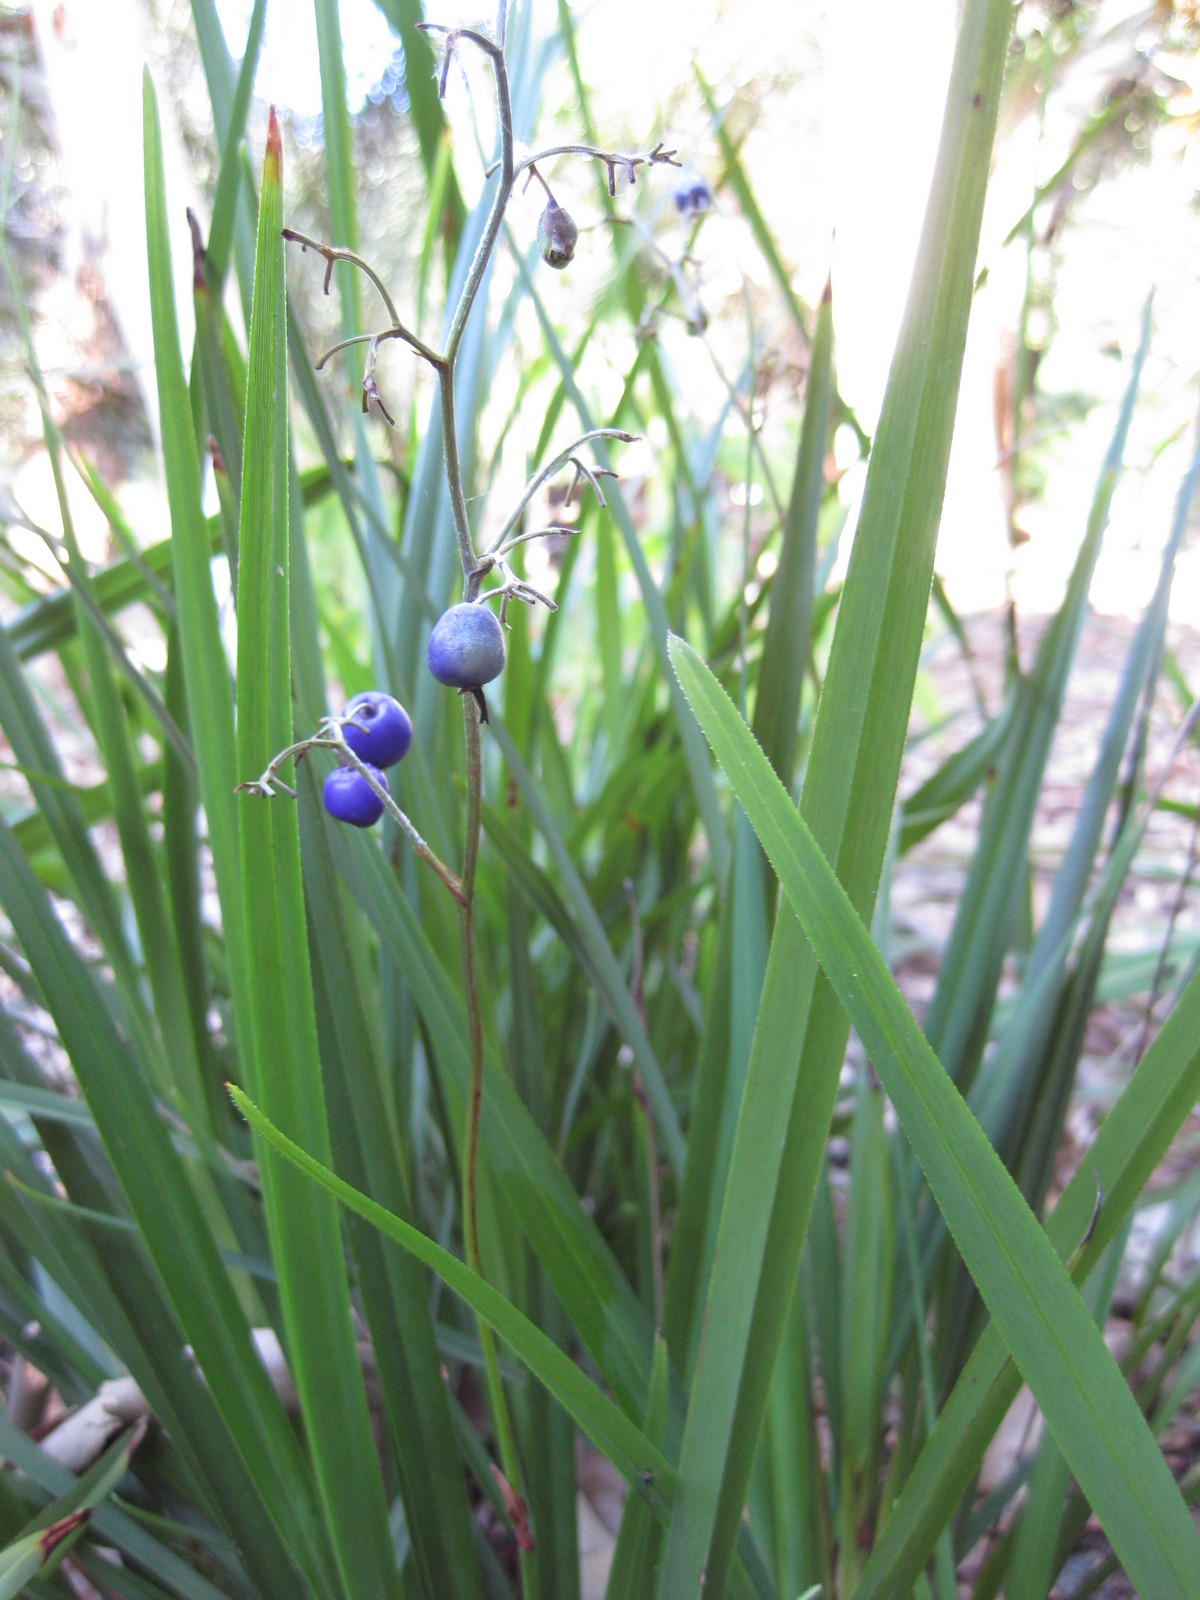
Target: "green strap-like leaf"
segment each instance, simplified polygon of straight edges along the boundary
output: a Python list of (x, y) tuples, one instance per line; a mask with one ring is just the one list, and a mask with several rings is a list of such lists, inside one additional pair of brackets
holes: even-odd
[(265, 1141), (349, 1209), (357, 1213), (439, 1275), (445, 1283), (499, 1334), (526, 1366), (563, 1405), (585, 1433), (630, 1482), (640, 1484), (650, 1502), (664, 1511), (675, 1482), (674, 1469), (656, 1445), (589, 1379), (569, 1357), (493, 1287), (439, 1245), (337, 1177), (278, 1130), (240, 1090), (230, 1088), (234, 1102)]
[[(924, 626), (972, 295), (973, 275), (1012, 12), (1010, 0), (968, 0), (962, 11), (937, 160), (905, 317), (888, 381), (807, 765), (802, 802), (805, 817), (861, 915), (870, 918), (884, 861)], [(767, 1398), (824, 1154), (848, 1032), (847, 1016), (793, 919), (780, 917), (771, 944), (726, 1188), (680, 1460), (682, 1488), (659, 1589), (662, 1600), (692, 1600), (702, 1575), (719, 1592), (744, 1506)]]
[(710, 672), (685, 643), (675, 639), (671, 654), (684, 691), (777, 873), (786, 896), (891, 1098), (964, 1259), (1071, 1467), (1136, 1585), (1157, 1600), (1194, 1595), (1200, 1563), (1200, 1539), (1138, 1406), (1048, 1240), (927, 1043), (840, 884), (757, 744)]
[[(264, 1194), (293, 1371), (319, 1490), (343, 1586), (349, 1594), (385, 1598), (398, 1593), (398, 1580), (353, 1332), (348, 1283), (337, 1209), (286, 1165), (269, 1159), (264, 1166)], [(292, 740), (285, 314), (281, 228), (282, 144), (278, 123), (272, 114), (263, 173), (250, 334), (240, 530), (237, 757), (241, 773), (251, 780)], [(324, 1156), (329, 1149), (305, 922), (297, 815), (288, 803), (247, 793), (239, 797), (248, 1010), (238, 1014), (249, 1078), (272, 1115)]]

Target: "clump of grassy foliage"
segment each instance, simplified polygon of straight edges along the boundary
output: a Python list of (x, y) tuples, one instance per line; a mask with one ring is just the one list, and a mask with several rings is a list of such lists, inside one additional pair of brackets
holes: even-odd
[[(435, 30), (445, 59), (472, 53), (489, 67), (498, 163), (475, 210), (463, 205), (426, 34), (409, 5), (394, 7), (429, 206), (417, 298), (446, 306), (415, 331), (361, 253), (336, 0), (318, 0), (330, 240), (300, 239), (328, 268), (344, 330), (323, 375), (285, 292), (283, 141), (273, 118), (264, 158), (248, 162), (245, 129), (266, 7), (258, 4), (237, 70), (210, 0), (192, 0), (221, 159), (185, 347), (169, 267), (174, 225), (153, 88), (145, 94), (146, 207), (169, 540), (126, 527), (118, 496), (64, 446), (30, 358), (60, 490), (62, 587), (45, 596), (7, 568), (15, 608), (0, 633), (0, 719), (26, 788), (0, 821), (6, 1007), (0, 1015), (0, 1327), (11, 1381), (0, 1433), (0, 1595), (577, 1597), (576, 1457), (584, 1439), (629, 1485), (606, 1593), (614, 1600), (814, 1594), (952, 1600), (965, 1554), (994, 1534), (970, 1594), (1045, 1597), (1093, 1511), (1140, 1593), (1187, 1600), (1200, 1567), (1196, 1527), (1157, 1442), (1194, 1384), (1199, 1287), (1165, 1272), (1196, 1196), (1180, 1189), (1120, 1365), (1101, 1336), (1135, 1210), (1200, 1085), (1200, 976), (1171, 968), (1172, 1007), (1064, 1189), (1054, 1167), (1117, 902), (1155, 801), (1143, 749), (1196, 457), (1045, 914), (1022, 938), (1032, 825), (1152, 333), (1149, 313), (1065, 599), (1000, 710), (901, 807), (895, 798), (922, 642), (1012, 14), (1010, 0), (965, 0), (924, 231), (844, 581), (827, 585), (838, 489), (825, 476), (832, 428), (850, 418), (835, 384), (833, 297), (799, 305), (735, 147), (719, 127), (726, 191), (743, 209), (807, 356), (803, 411), (782, 455), (753, 426), (753, 358), (714, 429), (701, 432), (673, 378), (667, 339), (642, 338), (616, 403), (603, 413), (582, 374), (605, 327), (706, 329), (687, 264), (656, 245), (642, 193), (669, 204), (667, 152), (622, 155), (593, 128), (569, 12), (546, 47), (520, 11), (491, 32)], [(890, 862), (983, 793), (967, 887), (919, 1028), (880, 953)], [(320, 808), (320, 782), (343, 747), (328, 683), (395, 693), (416, 727), (381, 836), (341, 827)], [(423, 667), (432, 622), (489, 582), (509, 601), (508, 664), (483, 701), (436, 685)], [(712, 463), (735, 447), (771, 488), (770, 566), (754, 585), (713, 509)], [(520, 238), (506, 204), (523, 171), (565, 198), (553, 162), (595, 172), (606, 231)], [(561, 328), (547, 309), (545, 262), (611, 249), (614, 272), (588, 319)], [(1024, 1380), (1047, 1428), (986, 1500), (973, 1493), (983, 1456)], [(579, 137), (526, 159), (547, 49), (572, 68)], [(64, 480), (81, 470), (126, 552), (99, 570), (81, 559)], [(617, 479), (620, 440), (663, 436), (643, 498)], [(74, 718), (103, 778), (71, 783), (52, 730)], [(381, 345), (407, 346), (417, 377), (403, 408), (377, 371)], [(162, 643), (163, 671), (142, 666), (121, 629), (135, 601)], [(554, 555), (542, 560), (538, 500), (572, 471), (583, 494), (554, 507)], [(515, 447), (530, 478), (515, 507), (490, 494), (495, 467)], [(229, 575), (237, 650), (214, 591), (214, 564)], [(997, 1012), (1001, 971), (1019, 953), (1016, 997)], [(703, 208), (688, 198), (689, 251), (702, 248)], [(250, 335), (243, 351), (226, 309), (239, 293)], [(518, 602), (546, 598), (558, 607), (534, 626)], [(849, 1156), (835, 1176), (827, 1152), (835, 1125)]]

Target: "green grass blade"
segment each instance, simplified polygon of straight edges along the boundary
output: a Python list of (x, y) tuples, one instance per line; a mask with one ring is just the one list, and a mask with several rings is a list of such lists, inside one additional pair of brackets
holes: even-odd
[[(389, 1247), (376, 1231), (353, 1216), (349, 1232), (363, 1304), (388, 1417), (415, 1567), (425, 1596), (435, 1600), (441, 1583), (466, 1600), (480, 1593), (465, 1486), (454, 1445), (453, 1424), (430, 1315), (428, 1280), (409, 1255)], [(301, 818), (306, 893), (333, 1149), (340, 1173), (408, 1219), (413, 1214), (406, 1159), (386, 1103), (378, 1047), (366, 1022), (369, 1014), (360, 931), (351, 924), (352, 911), (333, 864), (328, 835), (339, 826), (321, 811), (310, 759), (301, 786), (306, 802)]]
[[(397, 1577), (354, 1337), (338, 1214), (334, 1204), (284, 1164), (268, 1158), (263, 1178), (266, 1206), (287, 1335), (287, 1350), (338, 1567), (348, 1593), (385, 1596), (397, 1593)], [(251, 325), (241, 508), (238, 655), (238, 764), (245, 777), (254, 779), (292, 738), (292, 695), (288, 574), (288, 440), (286, 394), (286, 328), (281, 227), (282, 147), (278, 124), (271, 118), (262, 183)], [(325, 1156), (329, 1149), (307, 946), (297, 816), (290, 802), (248, 794), (241, 797), (241, 842), (249, 1008), (243, 1029), (247, 1076), (273, 1116)]]
[(811, 639), (818, 523), (824, 491), (824, 465), (829, 433), (833, 387), (832, 293), (828, 284), (818, 309), (807, 380), (804, 416), (778, 566), (772, 582), (752, 724), (755, 734), (784, 783), (790, 785), (795, 766), (801, 693), (807, 670)]
[(830, 1589), (828, 1516), (825, 1479), (814, 1411), (813, 1368), (802, 1295), (798, 1292), (792, 1302), (783, 1344), (775, 1370), (751, 1499), (751, 1519), (761, 1546), (771, 1552), (776, 1588), (780, 1596), (796, 1596), (816, 1581)]
[(848, 1585), (857, 1563), (862, 1561), (857, 1531), (871, 1521), (882, 1469), (879, 1418), (883, 1410), (886, 1385), (884, 1362), (892, 1313), (893, 1222), (882, 1094), (870, 1084), (865, 1068), (860, 1073), (850, 1137), (851, 1184), (844, 1233), (840, 1343), (843, 1420), (838, 1507), (839, 1533), (839, 1582)]
[[(870, 916), (886, 848), (924, 623), (968, 318), (983, 202), (1012, 12), (1005, 0), (977, 0), (963, 9), (936, 169), (911, 291), (877, 434), (804, 786), (804, 812), (863, 916)], [(683, 1484), (660, 1589), (663, 1600), (692, 1600), (702, 1571), (719, 1588), (738, 1526), (831, 1117), (848, 1028), (840, 1001), (818, 974), (811, 952), (793, 919), (780, 917), (772, 941), (706, 1312), (707, 1332), (696, 1368), (680, 1465)]]
[(677, 1115), (664, 1078), (630, 994), (628, 984), (617, 963), (583, 883), (534, 782), (502, 724), (494, 717), (491, 724), (493, 736), (499, 745), (552, 856), (562, 884), (570, 899), (579, 934), (589, 953), (590, 967), (600, 981), (601, 996), (634, 1054), (644, 1078), (666, 1154), (678, 1172), (683, 1168), (684, 1143)]
[[(127, 558), (117, 560), (92, 573), (92, 589), (97, 604), (107, 617), (137, 602), (154, 598), (156, 580), (170, 574), (172, 554), (171, 541), (165, 540), (145, 548), (137, 561)], [(24, 606), (11, 617), (8, 629), (15, 651), (22, 660), (29, 661), (48, 651), (56, 650), (74, 635), (75, 611), (71, 594), (63, 588)], [(211, 531), (216, 535), (215, 523)]]
[[(1093, 871), (1106, 819), (1119, 785), (1119, 778), (1140, 704), (1144, 707), (1152, 700), (1161, 658), (1176, 560), (1188, 525), (1190, 508), (1200, 476), (1200, 427), (1193, 453), (1178, 492), (1172, 524), (1162, 553), (1156, 586), (1131, 644), (1064, 860), (1055, 878), (1053, 894), (1027, 962), (1031, 972), (1041, 974), (1056, 957), (1056, 948), (1074, 929)], [(1018, 1094), (1022, 1083), (1037, 1076), (1036, 1057), (1048, 1054), (1052, 1037), (1051, 1022), (1038, 1007), (1032, 1018), (1022, 1019), (1020, 1049), (1025, 1061), (1012, 1072)], [(1097, 964), (1102, 956), (1105, 930), (1095, 909), (1088, 939), (1098, 945), (1093, 957)], [(1112, 909), (1123, 878), (1095, 890), (1092, 897)], [(1023, 1141), (1018, 1138), (1007, 1140), (993, 1133), (993, 1141), (1004, 1156), (1012, 1155)], [(1048, 1164), (1041, 1183), (1026, 1191), (1036, 1208), (1048, 1173)], [(1026, 1089), (1030, 1104), (1023, 1111), (1027, 1117), (1041, 1096)], [(1143, 744), (1144, 732), (1134, 734), (1135, 750)], [(1006, 1048), (1007, 1037), (997, 1049)]]
[(1154, 1595), (1187, 1597), (1200, 1567), (1200, 1537), (1131, 1393), (1048, 1240), (934, 1055), (810, 831), (710, 672), (682, 641), (676, 641), (672, 656), (694, 709), (778, 874), (793, 910), (822, 961), (893, 1103), (971, 1273), (1067, 1460), (1136, 1584)]
[(1003, 707), (968, 743), (948, 757), (903, 803), (897, 851), (903, 855), (961, 809), (983, 784), (1007, 738), (1015, 702), (1010, 698)]
[[(497, 1061), (490, 1060), (485, 1071), (481, 1139), (489, 1170), (503, 1189), (511, 1213), (518, 1218), (580, 1337), (612, 1393), (629, 1415), (642, 1415), (650, 1373), (653, 1329), (594, 1221), (586, 1215), (566, 1173)], [(435, 954), (412, 905), (398, 892), (379, 851), (359, 835), (348, 839), (344, 835), (334, 842), (335, 860), (351, 894), (365, 909), (410, 985), (444, 1076), (455, 1127), (465, 1112), (468, 1064), (465, 1006)]]
[(266, 0), (255, 0), (247, 31), (246, 43), (227, 120), (221, 132), (221, 162), (214, 194), (205, 263), (207, 288), (218, 296), (225, 281), (230, 251), (237, 227), (244, 152), (241, 147), (265, 30), (267, 7)]
[[(1194, 974), (1164, 1026), (1105, 1119), (1083, 1165), (1075, 1172), (1046, 1223), (1046, 1232), (1062, 1260), (1072, 1255), (1072, 1278), (1082, 1282), (1125, 1221), (1200, 1092), (1200, 976)], [(866, 1569), (854, 1600), (879, 1600), (907, 1594), (916, 1573), (923, 1567), (938, 1532), (947, 1523), (1020, 1385), (1020, 1376), (1008, 1362), (1004, 1341), (993, 1326), (980, 1337), (892, 1511)], [(1105, 1200), (1094, 1215), (1098, 1184)]]
[[(167, 1591), (183, 1600), (228, 1600), (227, 1594), (143, 1528), (126, 1512), (114, 1505), (104, 1505), (97, 1508), (92, 1518), (92, 1527), (110, 1543), (155, 1577)], [(49, 1456), (10, 1422), (6, 1415), (0, 1414), (0, 1446), (6, 1459), (47, 1492), (60, 1496), (69, 1493), (76, 1480), (72, 1474)]]
[(998, 759), (1000, 777), (988, 795), (980, 830), (980, 846), (974, 856), (951, 936), (941, 962), (937, 988), (925, 1022), (927, 1036), (951, 1076), (965, 1088), (971, 1083), (984, 1043), (1006, 946), (996, 930), (1010, 928), (1023, 879), (1029, 840), (1046, 760), (1057, 727), (1068, 675), (1087, 605), (1087, 596), (1117, 481), (1149, 341), (1151, 311), (1147, 303), (1137, 353), (1089, 515), (1087, 531), (1071, 576), (1066, 599), (1040, 642), (1032, 675), (1020, 688), (1006, 747)]
[(140, 993), (138, 972), (122, 927), (116, 898), (89, 835), (80, 802), (63, 776), (61, 766), (5, 629), (0, 631), (0, 722), (17, 761), (26, 773), (41, 814), (59, 852), (70, 879), (70, 891), (106, 953), (128, 1012), (130, 1029), (152, 1059), (155, 1048), (152, 1031)]
[[(86, 969), (70, 945), (6, 827), (0, 824), (0, 873), (6, 910), (41, 985), (45, 998), (143, 1238), (236, 1446), (291, 1544), (303, 1551), (308, 1542), (301, 1529), (310, 1510), (304, 1500), (302, 1463), (286, 1419), (250, 1341), (249, 1331), (195, 1196), (144, 1081)], [(261, 1525), (254, 1535), (268, 1566), (283, 1549)], [(278, 1581), (268, 1580), (270, 1590), (281, 1593), (286, 1560)], [(102, 1191), (92, 1187), (100, 1205), (106, 1202)]]
[(675, 1486), (675, 1471), (660, 1450), (626, 1414), (580, 1371), (576, 1364), (494, 1288), (439, 1245), (344, 1182), (277, 1130), (240, 1090), (231, 1089), (234, 1102), (265, 1141), (347, 1208), (352, 1209), (430, 1268), (508, 1344), (511, 1350), (567, 1411), (596, 1446), (653, 1505), (664, 1511)]
[[(644, 1501), (631, 1494), (625, 1502), (605, 1593), (605, 1600), (642, 1600), (657, 1563), (662, 1534), (661, 1525)], [(664, 1438), (668, 1409), (670, 1368), (666, 1341), (660, 1334), (655, 1343), (654, 1360), (644, 1428), (647, 1437), (661, 1446)]]
[[(23, 1592), (25, 1584), (36, 1576), (48, 1576), (74, 1541), (86, 1529), (91, 1514), (115, 1489), (128, 1470), (132, 1450), (140, 1438), (129, 1429), (115, 1440), (71, 1487), (34, 1518), (30, 1531), (0, 1550), (0, 1600), (12, 1600)], [(70, 1519), (77, 1519), (75, 1527), (70, 1527)]]
[(728, 1097), (727, 1086), (732, 1064), (732, 918), (722, 918), (717, 929), (716, 947), (709, 969), (700, 1045), (697, 1051), (687, 1153), (667, 1273), (665, 1330), (678, 1370), (687, 1372), (693, 1363), (708, 1262), (722, 1196), (714, 1194), (710, 1179)]
[[(236, 117), (238, 85), (215, 0), (191, 0), (191, 10), (223, 168), (226, 157), (236, 150)], [(253, 198), (250, 181), (246, 181), (247, 168), (243, 168), (243, 182), (239, 183), (234, 216), (231, 220), (233, 254), (236, 261), (243, 311), (249, 315), (254, 253)], [(247, 44), (254, 42), (252, 33)]]
[[(161, 1052), (166, 1091), (198, 1128), (207, 1126), (209, 1109), (191, 1025), (177, 946), (161, 884), (161, 867), (151, 842), (135, 760), (134, 739), (110, 670), (106, 642), (97, 630), (93, 613), (80, 604), (77, 628), (82, 638), (98, 742), (107, 772), (113, 815), (121, 845), (128, 889), (136, 920), (154, 1007), (157, 1029), (165, 1047)], [(73, 583), (81, 596), (90, 596), (90, 583), (71, 524), (69, 508), (64, 496), (62, 508)], [(213, 1196), (206, 1195), (209, 1216), (218, 1223)]]
[[(1029, 1478), (1013, 1540), (1012, 1557), (1005, 1579), (1005, 1600), (1043, 1600), (1053, 1587), (1060, 1562), (1057, 1558), (1062, 1537), (1070, 1522), (1070, 1470), (1052, 1438), (1043, 1436)], [(1102, 1267), (1085, 1286), (1083, 1295), (1101, 1331), (1109, 1314), (1116, 1277), (1120, 1269), (1127, 1240), (1122, 1238), (1108, 1251)], [(1087, 1514), (1077, 1518), (1076, 1540)]]
[(247, 1015), (243, 989), (246, 966), (243, 955), (240, 859), (234, 789), (238, 781), (232, 691), (211, 576), (212, 538), (202, 510), (200, 473), (175, 309), (160, 127), (153, 89), (148, 75), (144, 81), (144, 112), (148, 259), (164, 464), (172, 529), (171, 552), (188, 720), (197, 761), (200, 795), (204, 809), (237, 1013)]

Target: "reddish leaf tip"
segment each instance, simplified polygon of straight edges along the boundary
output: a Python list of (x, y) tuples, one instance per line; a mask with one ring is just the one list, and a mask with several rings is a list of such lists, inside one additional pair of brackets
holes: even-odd
[(280, 127), (275, 107), (272, 105), (269, 110), (266, 150), (266, 168), (274, 168), (273, 176), (278, 179), (282, 169), (282, 141)]

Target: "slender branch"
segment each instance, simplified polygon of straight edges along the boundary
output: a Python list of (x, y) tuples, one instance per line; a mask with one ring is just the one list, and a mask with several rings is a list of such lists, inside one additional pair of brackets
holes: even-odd
[(547, 182), (536, 166), (531, 161), (526, 168), (527, 177), (523, 192), (527, 191), (529, 183), (532, 179), (536, 179), (544, 192), (549, 203), (556, 204), (555, 198)]
[(326, 260), (324, 294), (329, 295), (333, 269), (336, 262), (345, 261), (359, 268), (373, 284), (383, 301), (393, 327), (400, 327), (400, 319), (387, 288), (372, 267), (357, 253), (347, 248), (330, 246), (285, 227), (281, 232), (285, 240), (298, 243), (306, 250), (312, 248)]
[(618, 477), (614, 470), (604, 467), (590, 467), (580, 458), (572, 456), (570, 463), (575, 469), (575, 473), (566, 495), (566, 503), (570, 504), (581, 481), (586, 481), (591, 488), (600, 508), (606, 509), (607, 503), (599, 482), (599, 476)]
[(580, 475), (588, 478), (602, 507), (605, 502), (594, 475), (594, 469), (589, 469), (575, 459), (577, 450), (596, 439), (611, 439), (628, 443), (637, 442), (637, 436), (616, 428), (597, 428), (589, 431), (575, 440), (557, 455), (530, 479), (489, 549), (489, 554), (499, 554), (517, 540), (507, 540), (533, 497), (544, 484), (567, 464), (575, 464), (577, 471), (576, 484)]
[(296, 791), (277, 776), (278, 770), (290, 757), (300, 759), (312, 749), (327, 749), (335, 751), (344, 764), (351, 766), (367, 781), (372, 790), (382, 801), (388, 813), (406, 835), (415, 854), (430, 867), (461, 905), (464, 901), (461, 879), (438, 857), (388, 791), (374, 776), (369, 768), (348, 745), (342, 732), (342, 722), (349, 719), (328, 718), (322, 722), (323, 734), (296, 742), (274, 756), (259, 778), (238, 784), (236, 789), (270, 800), (278, 791), (293, 799), (297, 798)]
[(479, 588), (478, 562), (470, 529), (458, 447), (454, 382), (457, 359), (468, 319), (488, 265), (513, 187), (513, 137), (511, 101), (502, 47), (475, 30), (453, 29), (438, 24), (422, 23), (417, 26), (424, 31), (445, 34), (452, 43), (464, 38), (475, 44), (489, 59), (494, 70), (501, 149), (501, 180), (450, 324), (438, 370), (441, 406), (441, 418), (448, 493), (463, 574), (464, 599), (473, 599)]
[[(588, 145), (561, 146), (516, 164), (510, 89), (504, 51), (508, 0), (500, 0), (494, 40), (475, 30), (419, 22), (418, 28), (443, 36), (447, 45), (438, 91), (444, 95), (451, 54), (462, 41), (469, 41), (488, 58), (494, 74), (500, 158), (486, 176), (500, 176), (440, 354), (402, 324), (390, 295), (376, 273), (356, 252), (322, 244), (288, 229), (283, 236), (320, 253), (326, 262), (325, 293), (329, 292), (335, 262), (346, 261), (363, 271), (379, 291), (391, 322), (387, 329), (343, 339), (322, 357), (319, 368), (346, 348), (365, 343), (368, 347), (363, 384), (364, 410), (375, 404), (387, 418), (374, 376), (378, 348), (387, 339), (400, 338), (434, 367), (438, 380), (443, 454), (448, 498), (460, 560), (465, 601), (498, 598), (502, 623), (510, 600), (556, 608), (552, 600), (519, 577), (504, 559), (509, 551), (528, 540), (575, 529), (554, 527), (516, 534), (517, 525), (539, 487), (567, 464), (576, 469), (567, 500), (584, 480), (604, 506), (600, 477), (610, 469), (590, 466), (577, 452), (594, 439), (635, 440), (619, 429), (594, 429), (577, 439), (535, 475), (489, 549), (479, 556), (472, 537), (457, 430), (455, 380), (466, 328), (484, 282), (518, 174), (527, 173), (551, 193), (535, 162), (561, 154), (578, 154), (606, 164), (611, 194), (620, 169), (635, 183), (638, 167), (680, 163), (660, 144), (644, 156), (602, 151)], [(436, 858), (381, 784), (346, 745), (340, 719), (327, 719), (318, 737), (290, 747), (273, 761), (258, 780), (241, 786), (268, 798), (277, 791), (292, 793), (277, 775), (281, 763), (314, 747), (336, 749), (340, 758), (360, 772), (407, 835), (415, 850), (451, 889), (459, 904), (460, 950), (469, 1034), (469, 1081), (464, 1153), (463, 1226), (467, 1264), (483, 1278), (478, 1217), (478, 1165), (484, 1065), (484, 1032), (474, 925), (476, 879), (482, 831), (482, 721), (486, 714), (481, 692), (462, 695), (466, 773), (466, 828), (461, 875), (456, 876)], [(484, 1356), (489, 1401), (503, 1472), (497, 1472), (519, 1549), (523, 1600), (538, 1600), (539, 1583), (527, 1510), (519, 1489), (519, 1461), (491, 1327), (479, 1319), (479, 1337)], [(480, 596), (482, 579), (493, 570), (501, 576), (501, 586)], [(652, 1128), (648, 1123), (652, 1167), (656, 1167)]]
[(616, 173), (619, 168), (625, 172), (631, 185), (637, 184), (637, 168), (662, 164), (681, 167), (674, 149), (666, 150), (661, 142), (647, 153), (630, 155), (621, 152), (607, 151), (585, 144), (568, 144), (547, 148), (525, 158), (517, 165), (515, 175), (536, 168), (539, 163), (561, 155), (574, 155), (600, 161), (607, 169), (608, 191), (611, 198), (616, 196)]
[(446, 33), (456, 40), (468, 40), (483, 52), (491, 62), (495, 78), (501, 158), (498, 167), (491, 168), (489, 176), (499, 170), (501, 177), (499, 186), (455, 311), (445, 345), (444, 360), (448, 367), (453, 365), (472, 309), (492, 253), (513, 187), (515, 174), (511, 98), (502, 48), (483, 34), (471, 29), (450, 29), (439, 25), (424, 23), (417, 25), (424, 30)]
[(507, 600), (512, 597), (530, 605), (541, 604), (552, 612), (558, 610), (557, 603), (517, 575), (502, 558), (489, 558), (504, 580), (501, 586), (484, 592), (478, 597), (481, 603), (497, 599), (501, 601), (501, 621), (505, 618)]
[(566, 524), (553, 524), (548, 526), (521, 534), (510, 539), (489, 554), (502, 557), (515, 547), (540, 538), (558, 536), (567, 537), (576, 535), (581, 531), (576, 525)]
[(315, 365), (315, 370), (322, 370), (333, 356), (350, 347), (365, 343), (379, 344), (391, 339), (399, 339), (405, 342), (434, 367), (440, 369), (443, 364), (443, 358), (416, 335), (398, 323), (386, 329), (354, 335), (340, 341), (324, 353)]
[[(459, 912), (462, 973), (468, 1012), (470, 1067), (464, 1171), (464, 1241), (467, 1264), (479, 1277), (484, 1278), (478, 1231), (478, 1165), (484, 1065), (484, 1035), (478, 983), (474, 929), (475, 882), (481, 833), (482, 803), (482, 762), (480, 708), (473, 695), (462, 695), (467, 775), (467, 826), (461, 882), (463, 890)], [(511, 1419), (503, 1389), (494, 1335), (489, 1324), (480, 1317), (478, 1327), (491, 1409), (505, 1481), (505, 1500), (519, 1548), (523, 1594), (537, 1600), (536, 1569), (527, 1554), (534, 1548), (525, 1502), (520, 1490), (519, 1461)]]
[(455, 382), (457, 349), (453, 355), (447, 354), (446, 362), (439, 373), (439, 390), (446, 479), (451, 512), (463, 575), (465, 600), (474, 599), (478, 588), (478, 561), (471, 533), (463, 482), (457, 432)]
[[(496, 42), (473, 30), (447, 29), (439, 25), (417, 24), (426, 31), (447, 34), (449, 45), (468, 39), (488, 57), (494, 73), (501, 154), (499, 184), (449, 327), (438, 372), (444, 462), (448, 495), (462, 569), (464, 600), (476, 599), (483, 575), (496, 563), (479, 561), (471, 535), (457, 434), (455, 383), (458, 359), (467, 322), (483, 282), (514, 185), (514, 163), (511, 101), (503, 47), (507, 9), (500, 5)], [(467, 1266), (485, 1278), (479, 1245), (478, 1212), (479, 1139), (484, 1067), (483, 1015), (478, 980), (474, 918), (476, 877), (482, 827), (481, 699), (466, 693), (462, 698), (465, 746), (467, 811), (459, 915), (461, 964), (468, 1017), (470, 1067), (464, 1161), (463, 1222)], [(518, 1546), (522, 1593), (526, 1600), (538, 1600), (540, 1588), (527, 1509), (520, 1491), (520, 1465), (492, 1329), (481, 1317), (478, 1324), (490, 1408), (501, 1461), (505, 1502)]]

